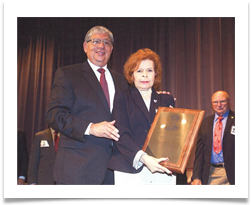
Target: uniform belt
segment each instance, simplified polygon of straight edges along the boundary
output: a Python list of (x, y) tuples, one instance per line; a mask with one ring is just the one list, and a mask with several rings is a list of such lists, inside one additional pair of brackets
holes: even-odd
[(210, 164), (214, 167), (224, 167), (224, 163), (220, 163), (218, 164)]

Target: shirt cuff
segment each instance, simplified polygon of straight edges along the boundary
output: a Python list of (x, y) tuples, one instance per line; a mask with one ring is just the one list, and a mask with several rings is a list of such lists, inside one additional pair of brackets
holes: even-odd
[(140, 160), (140, 159), (144, 153), (145, 154), (146, 154), (143, 150), (139, 150), (135, 156), (134, 160), (133, 161), (133, 166), (136, 170), (140, 168), (143, 164)]
[(90, 135), (89, 130), (90, 132), (90, 125), (91, 127), (92, 123), (90, 123), (87, 128), (84, 134), (85, 135)]

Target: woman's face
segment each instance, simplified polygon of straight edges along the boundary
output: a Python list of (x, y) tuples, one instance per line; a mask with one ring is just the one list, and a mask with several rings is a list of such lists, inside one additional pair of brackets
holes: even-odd
[(150, 89), (153, 85), (155, 80), (155, 75), (154, 64), (152, 60), (151, 60), (145, 59), (147, 60), (142, 60), (140, 64), (138, 69), (136, 69), (133, 73), (133, 79), (135, 87), (139, 89), (141, 91), (146, 91)]

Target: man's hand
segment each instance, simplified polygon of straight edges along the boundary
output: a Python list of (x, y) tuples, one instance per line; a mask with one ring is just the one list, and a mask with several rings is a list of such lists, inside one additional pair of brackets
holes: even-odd
[(168, 91), (155, 91), (159, 94), (169, 94), (170, 96), (170, 92)]
[(202, 183), (200, 179), (194, 179), (192, 183), (190, 184), (193, 185), (202, 185)]
[(115, 140), (116, 141), (118, 141), (120, 136), (118, 133), (120, 131), (113, 125), (115, 124), (115, 120), (111, 122), (104, 121), (100, 123), (95, 123), (90, 126), (90, 130), (89, 133), (97, 137), (102, 137)]
[[(155, 91), (159, 94), (169, 94), (170, 96), (170, 92), (168, 91)], [(176, 101), (176, 98), (174, 98), (174, 101)]]

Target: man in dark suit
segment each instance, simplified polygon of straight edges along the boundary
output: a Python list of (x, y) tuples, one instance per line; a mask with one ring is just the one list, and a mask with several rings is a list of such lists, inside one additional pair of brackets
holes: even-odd
[(25, 132), (18, 129), (17, 137), (18, 141), (18, 145), (17, 150), (18, 150), (17, 155), (18, 153), (17, 168), (18, 168), (17, 173), (17, 184), (20, 185), (24, 185), (26, 180), (27, 175), (28, 165), (29, 160), (27, 146), (26, 140), (26, 136)]
[[(229, 103), (230, 99), (228, 94), (224, 91), (218, 91), (213, 94), (212, 99), (212, 104), (215, 114), (208, 117), (203, 120), (199, 131), (197, 143), (193, 170), (192, 185), (211, 184), (209, 185), (219, 184), (223, 185), (228, 184), (235, 185), (235, 113), (229, 109)], [(215, 130), (218, 126), (219, 131)], [(218, 136), (221, 138), (218, 141)]]
[[(113, 141), (119, 138), (118, 130), (114, 126), (115, 121), (111, 121), (112, 118), (111, 113), (113, 106), (114, 95), (115, 91), (127, 88), (128, 85), (124, 77), (120, 74), (107, 68), (107, 63), (113, 49), (113, 35), (107, 28), (100, 26), (96, 26), (87, 32), (83, 46), (84, 50), (87, 55), (88, 60), (82, 64), (72, 65), (57, 69), (50, 96), (50, 100), (47, 111), (46, 116), (47, 121), (50, 127), (61, 133), (54, 169), (54, 179), (57, 184), (114, 184), (114, 178), (113, 171), (108, 169), (107, 166), (111, 156)], [(99, 81), (104, 75), (97, 70), (102, 67), (105, 71), (105, 76), (109, 95), (107, 99)]]
[(53, 179), (53, 171), (56, 152), (55, 145), (58, 143), (55, 143), (56, 139), (55, 134), (59, 137), (60, 133), (55, 133), (55, 131), (51, 128), (49, 128), (42, 131), (36, 133), (35, 136), (31, 150), (29, 162), (28, 173), (28, 184), (36, 185), (34, 184), (43, 185), (52, 185), (56, 183)]

